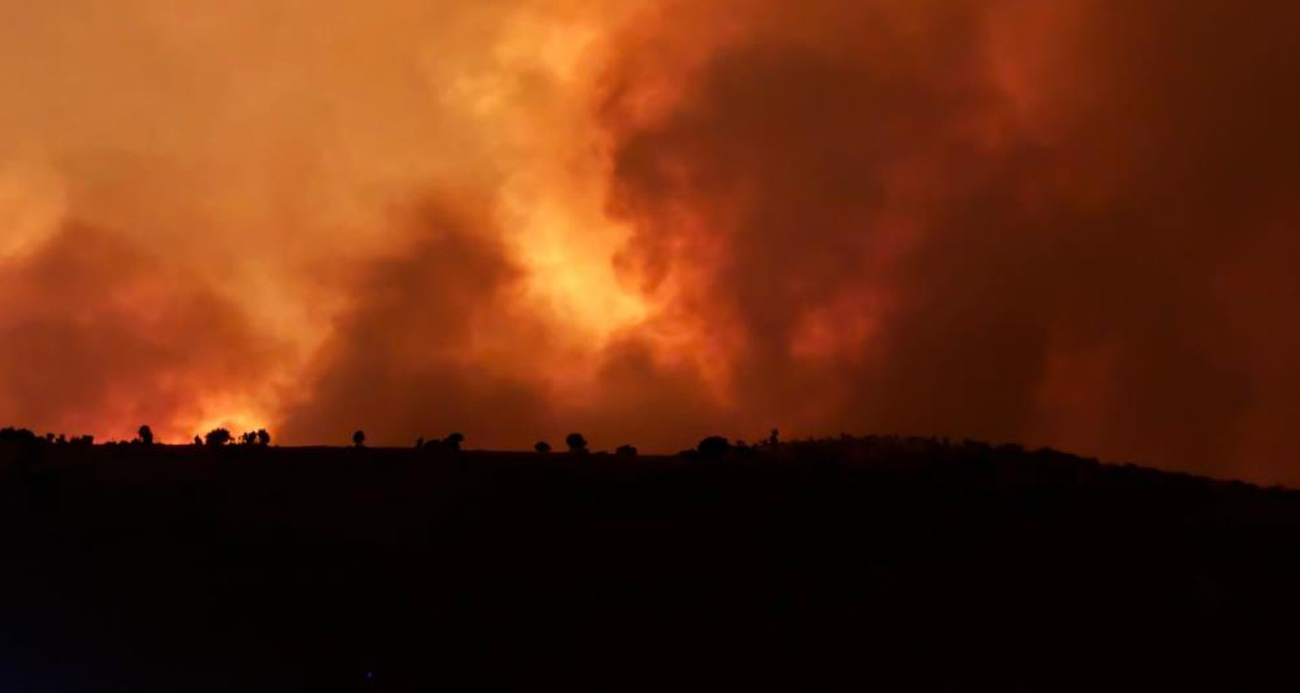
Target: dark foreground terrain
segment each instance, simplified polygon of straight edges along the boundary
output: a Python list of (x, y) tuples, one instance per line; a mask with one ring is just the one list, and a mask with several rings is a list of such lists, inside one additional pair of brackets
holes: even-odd
[(719, 459), (419, 452), (412, 450), (0, 445), (0, 691), (368, 691), (515, 689), (792, 690), (1187, 690), (1294, 689), (1295, 643), (1300, 624), (1300, 499), (1297, 495), (1009, 448), (879, 438), (789, 445)]

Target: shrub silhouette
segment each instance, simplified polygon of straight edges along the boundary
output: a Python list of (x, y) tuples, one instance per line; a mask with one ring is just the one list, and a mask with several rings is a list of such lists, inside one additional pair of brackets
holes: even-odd
[(6, 443), (24, 445), (36, 445), (44, 440), (28, 429), (17, 429), (10, 427), (8, 428), (0, 429), (0, 443)]
[(205, 441), (207, 446), (216, 448), (224, 446), (232, 441), (233, 437), (229, 430), (222, 428), (217, 428), (206, 434)]
[(271, 441), (271, 434), (265, 429), (259, 429), (256, 433), (257, 444), (263, 447), (269, 446)]
[(193, 440), (193, 445), (198, 446), (203, 446), (203, 441), (200, 436), (196, 435)]
[(352, 435), (352, 440), (355, 447), (359, 448), (364, 447), (366, 438), (364, 431), (358, 430)]
[(459, 433), (453, 433), (443, 440), (444, 445), (449, 451), (458, 452), (461, 450), (461, 446), (465, 438), (463, 434)]
[(619, 456), (630, 457), (634, 457), (638, 456), (638, 450), (635, 446), (629, 445), (623, 445), (617, 448), (616, 453)]
[(425, 447), (425, 440), (423, 436), (421, 436), (416, 439), (414, 446), (414, 450), (423, 450)]
[(552, 452), (552, 446), (548, 442), (544, 441), (540, 441), (534, 445), (534, 450), (539, 454), (547, 454)]
[(142, 425), (138, 430), (138, 438), (141, 444), (146, 445), (154, 445), (154, 435), (149, 425)]
[(724, 457), (730, 452), (731, 448), (729, 441), (725, 437), (715, 436), (711, 436), (701, 441), (697, 447), (697, 451), (700, 456), (705, 458), (716, 459)]
[(566, 443), (571, 453), (578, 454), (584, 454), (588, 452), (588, 443), (584, 436), (579, 433), (571, 433), (566, 438)]

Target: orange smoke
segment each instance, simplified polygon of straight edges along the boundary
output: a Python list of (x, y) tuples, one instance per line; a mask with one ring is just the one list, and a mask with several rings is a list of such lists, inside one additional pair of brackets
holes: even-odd
[(342, 443), (359, 426), (378, 444), (462, 430), (476, 446), (522, 446), (578, 428), (599, 445), (675, 449), (714, 431), (752, 438), (777, 425), (789, 434), (883, 431), (1013, 440), (1227, 476), (1300, 482), (1287, 453), (1287, 428), (1300, 412), (1295, 274), (1300, 101), (1287, 86), (1300, 58), (1292, 40), (1300, 12), (1284, 2), (877, 0), (540, 1), (307, 3), (279, 0), (214, 4), (127, 0), (108, 10), (89, 0), (44, 5), (0, 0), (0, 90), (0, 135), (0, 173), (0, 419), (36, 428), (122, 437), (148, 422), (167, 440), (185, 439), (211, 425), (272, 426), (282, 443)]

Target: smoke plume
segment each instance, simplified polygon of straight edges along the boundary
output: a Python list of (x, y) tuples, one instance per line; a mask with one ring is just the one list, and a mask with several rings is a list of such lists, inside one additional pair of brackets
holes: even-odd
[(675, 450), (713, 431), (751, 439), (779, 426), (788, 435), (889, 432), (1014, 441), (1222, 476), (1300, 483), (1286, 435), (1299, 416), (1299, 261), (1300, 98), (1289, 85), (1300, 64), (1300, 9), (1279, 0), (1132, 3), (1125, 0), (714, 0), (417, 2), (309, 3), (281, 0), (210, 5), (142, 0), (41, 4), (0, 0), (0, 142), (0, 416), (43, 430), (81, 429), (121, 437), (146, 422), (174, 440), (217, 424), (275, 427), (284, 443), (342, 443), (359, 427), (378, 445), (462, 430), (474, 446), (521, 446), (581, 429), (596, 446)]

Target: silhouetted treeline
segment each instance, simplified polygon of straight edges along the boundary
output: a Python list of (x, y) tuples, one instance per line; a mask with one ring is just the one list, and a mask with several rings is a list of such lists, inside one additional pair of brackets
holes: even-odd
[(1289, 639), (1263, 636), (1300, 619), (1300, 498), (1293, 492), (1115, 465), (1053, 451), (945, 439), (878, 436), (786, 441), (775, 432), (755, 443), (710, 436), (678, 456), (637, 455), (632, 445), (565, 436), (566, 452), (485, 453), (466, 450), (462, 434), (418, 441), (417, 449), (346, 448), (297, 448), (269, 447), (257, 436), (211, 435), (220, 446), (144, 444), (74, 445), (10, 428), (0, 433), (0, 538), (9, 568), (0, 573), (0, 685), (19, 691), (338, 690), (598, 689), (603, 690), (1193, 690), (1247, 690), (1260, 667), (1218, 667), (1237, 651), (1289, 662)]
[(29, 429), (19, 429), (11, 427), (0, 429), (0, 445), (15, 446), (64, 445), (71, 445), (86, 446), (94, 444), (94, 435), (86, 435), (69, 438), (64, 434), (47, 433), (44, 437), (39, 436)]
[[(760, 460), (794, 462), (833, 457), (837, 464), (871, 467), (903, 475), (920, 475), (932, 481), (948, 480), (953, 483), (1007, 485), (1033, 487), (1094, 484), (1119, 481), (1160, 486), (1200, 486), (1208, 484), (1247, 488), (1243, 482), (1207, 480), (1183, 473), (1154, 470), (1130, 464), (1108, 465), (1099, 461), (1045, 448), (1030, 452), (1015, 444), (994, 445), (986, 442), (931, 437), (855, 436), (844, 434), (836, 438), (783, 441), (774, 429), (767, 438), (754, 445), (720, 436), (708, 436), (696, 445), (673, 456), (685, 461), (740, 462)], [(12, 449), (95, 445), (95, 436), (39, 435), (28, 429), (8, 427), (0, 429), (0, 447)], [(237, 437), (226, 428), (217, 428), (193, 439), (192, 445), (209, 448), (242, 447), (270, 448), (273, 436), (265, 429), (244, 432)], [(466, 437), (457, 431), (442, 438), (417, 438), (414, 450), (432, 453), (461, 453)], [(570, 455), (594, 455), (585, 435), (575, 432), (565, 437), (565, 444)], [(157, 442), (150, 426), (142, 425), (133, 440), (108, 443), (119, 446), (154, 446)], [(624, 444), (613, 449), (614, 456), (628, 458), (641, 456), (637, 446)], [(364, 447), (367, 439), (363, 430), (352, 434), (353, 447)], [(533, 451), (544, 455), (553, 451), (549, 442), (539, 441)], [(1270, 490), (1283, 493), (1280, 486)]]

